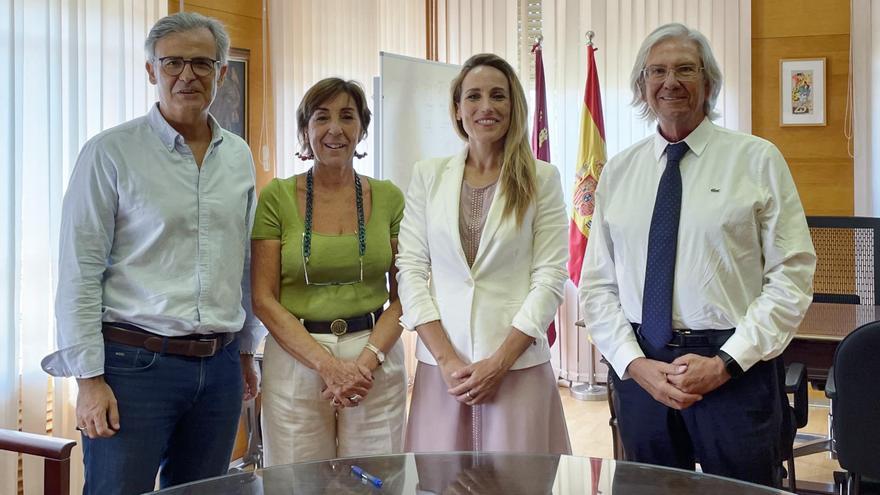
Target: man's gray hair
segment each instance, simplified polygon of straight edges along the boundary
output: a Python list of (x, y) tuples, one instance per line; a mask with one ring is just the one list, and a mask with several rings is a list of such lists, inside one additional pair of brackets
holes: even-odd
[(680, 23), (669, 23), (659, 27), (647, 36), (640, 48), (630, 76), (630, 83), (633, 94), (633, 99), (631, 103), (638, 111), (640, 117), (655, 121), (656, 115), (648, 104), (643, 73), (649, 53), (654, 46), (667, 40), (679, 38), (693, 41), (697, 46), (700, 56), (704, 75), (709, 85), (703, 108), (705, 115), (712, 119), (718, 118), (719, 114), (714, 110), (715, 104), (720, 93), (722, 82), (722, 75), (707, 39), (703, 34)]
[(158, 41), (164, 37), (174, 33), (179, 33), (202, 28), (208, 29), (213, 35), (216, 46), (216, 53), (215, 57), (222, 65), (226, 65), (230, 43), (230, 39), (222, 23), (216, 19), (193, 12), (182, 12), (164, 17), (155, 23), (147, 36), (144, 46), (146, 54), (148, 60), (153, 61), (156, 57), (155, 48)]

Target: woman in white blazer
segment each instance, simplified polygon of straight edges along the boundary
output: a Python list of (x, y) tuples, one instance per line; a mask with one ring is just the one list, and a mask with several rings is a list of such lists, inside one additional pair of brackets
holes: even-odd
[(558, 391), (552, 371), (546, 331), (562, 298), (568, 252), (566, 215), (559, 174), (554, 166), (534, 159), (527, 135), (527, 110), (524, 92), (510, 64), (494, 54), (479, 54), (470, 58), (452, 83), (450, 109), (457, 133), (468, 143), (464, 150), (455, 156), (416, 163), (406, 197), (405, 213), (399, 236), (398, 276), (403, 328), (418, 331), (417, 368), (405, 444), (407, 451), (453, 451), (472, 450), (551, 453), (570, 453), (570, 445)]

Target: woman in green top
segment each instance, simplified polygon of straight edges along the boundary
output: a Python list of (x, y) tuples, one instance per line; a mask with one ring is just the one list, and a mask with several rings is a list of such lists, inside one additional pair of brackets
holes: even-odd
[(397, 296), (394, 262), (399, 226), (403, 213), (403, 195), (392, 183), (357, 175), (352, 164), (356, 146), (364, 137), (371, 117), (362, 88), (354, 82), (329, 77), (310, 87), (297, 111), (301, 157), (314, 160), (314, 166), (304, 174), (271, 181), (260, 194), (252, 237), (252, 284), (254, 312), (269, 330), (263, 365), (263, 433), (266, 466), (355, 455), (395, 453), (402, 450), (406, 383), (399, 320), (401, 309)]

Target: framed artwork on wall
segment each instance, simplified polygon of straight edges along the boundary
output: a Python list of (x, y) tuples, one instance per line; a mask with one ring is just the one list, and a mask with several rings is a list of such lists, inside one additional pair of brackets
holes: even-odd
[(810, 59), (780, 59), (780, 126), (826, 126), (826, 94), (825, 57)]
[(247, 78), (248, 72), (249, 50), (230, 48), (227, 71), (224, 83), (220, 87), (210, 108), (210, 112), (222, 127), (247, 140), (248, 114), (248, 82)]

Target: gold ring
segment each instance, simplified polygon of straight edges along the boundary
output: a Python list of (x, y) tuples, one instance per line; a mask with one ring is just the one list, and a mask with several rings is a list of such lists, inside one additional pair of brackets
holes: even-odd
[(474, 397), (471, 395), (470, 390), (468, 390), (465, 395), (470, 399), (473, 400)]

